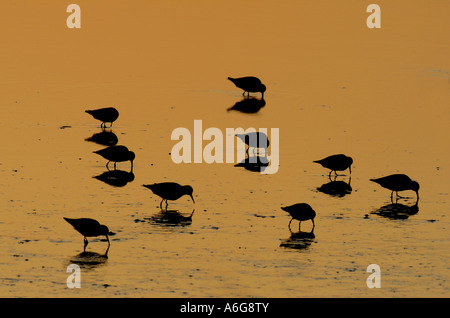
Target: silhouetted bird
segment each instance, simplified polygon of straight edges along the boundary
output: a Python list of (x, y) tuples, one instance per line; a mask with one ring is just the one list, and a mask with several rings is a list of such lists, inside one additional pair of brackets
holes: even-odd
[(330, 174), (334, 171), (337, 176), (337, 171), (343, 171), (347, 169), (348, 168), (351, 175), (351, 166), (353, 162), (353, 159), (343, 154), (338, 154), (336, 155), (332, 155), (320, 160), (313, 161), (313, 162), (321, 164), (322, 166), (331, 170), (329, 174), (330, 177), (332, 175)]
[(247, 96), (249, 96), (250, 92), (261, 92), (263, 98), (266, 87), (261, 81), (261, 80), (256, 77), (250, 76), (247, 77), (235, 78), (228, 77), (229, 80), (234, 83), (236, 87), (243, 89), (244, 91), (243, 95), (245, 96), (245, 92), (247, 92)]
[(165, 199), (166, 203), (166, 209), (168, 205), (167, 200), (177, 200), (181, 197), (185, 195), (189, 195), (194, 203), (195, 203), (193, 196), (193, 188), (189, 185), (181, 185), (177, 183), (171, 182), (165, 182), (163, 183), (159, 183), (144, 185), (143, 186), (151, 190), (155, 194), (162, 198), (160, 203), (160, 207), (162, 208), (162, 204)]
[(102, 235), (105, 235), (108, 242), (108, 248), (110, 244), (108, 235), (111, 234), (107, 226), (101, 224), (96, 220), (89, 218), (80, 218), (76, 219), (63, 217), (64, 219), (76, 229), (80, 234), (84, 236), (84, 251), (88, 243), (87, 237), (94, 237)]
[(392, 191), (391, 194), (391, 201), (393, 196), (394, 190), (399, 198), (398, 191), (411, 190), (415, 191), (417, 196), (417, 201), (419, 198), (418, 192), (420, 187), (418, 182), (411, 180), (407, 175), (403, 174), (394, 174), (376, 179), (371, 179), (369, 180), (377, 183), (383, 187)]
[(135, 158), (135, 153), (131, 151), (129, 151), (127, 147), (119, 145), (114, 145), (116, 146), (112, 146), (93, 152), (100, 155), (104, 158), (108, 160), (106, 166), (109, 171), (108, 163), (112, 161), (114, 162), (114, 168), (116, 168), (116, 163), (118, 162), (129, 161), (131, 162), (131, 170), (133, 167), (133, 162)]
[(106, 127), (106, 122), (107, 122), (111, 123), (110, 127), (111, 127), (113, 122), (118, 118), (119, 114), (119, 112), (113, 107), (106, 107), (108, 108), (104, 108), (93, 110), (86, 110), (85, 112), (91, 115), (96, 119), (102, 122), (101, 127)]
[(251, 133), (237, 134), (235, 135), (240, 139), (246, 144), (248, 145), (248, 147), (246, 151), (246, 154), (250, 150), (248, 149), (253, 148), (253, 154), (257, 148), (264, 148), (266, 152), (268, 150), (267, 149), (270, 144), (269, 140), (266, 134), (262, 132), (249, 132)]
[(290, 230), (290, 225), (293, 219), (295, 219), (299, 221), (299, 231), (300, 229), (301, 221), (310, 220), (312, 221), (313, 227), (314, 228), (315, 226), (314, 219), (316, 215), (316, 212), (312, 209), (310, 205), (306, 203), (298, 203), (293, 205), (285, 207), (281, 207), (281, 209), (287, 212), (291, 215), (292, 219), (290, 221), (288, 226)]
[(266, 105), (266, 103), (264, 99), (259, 99), (255, 98), (251, 97), (253, 98), (245, 98), (242, 100), (235, 103), (232, 107), (228, 108), (228, 111), (235, 110), (244, 113), (257, 113), (260, 109)]

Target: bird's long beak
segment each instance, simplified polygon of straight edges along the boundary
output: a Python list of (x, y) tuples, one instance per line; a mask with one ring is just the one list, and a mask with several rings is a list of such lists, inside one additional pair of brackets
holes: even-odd
[(192, 193), (190, 196), (193, 202), (194, 204), (195, 202), (195, 201), (192, 195)]

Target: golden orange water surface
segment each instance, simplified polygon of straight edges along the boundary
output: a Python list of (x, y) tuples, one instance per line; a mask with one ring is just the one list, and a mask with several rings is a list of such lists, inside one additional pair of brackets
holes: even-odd
[[(0, 134), (2, 138), (0, 162), (0, 297), (448, 297), (450, 293), (449, 276), (450, 103), (450, 61), (449, 22), (450, 2), (444, 0), (376, 1), (381, 9), (381, 28), (367, 28), (368, 1), (255, 1), (161, 1), (75, 0), (81, 9), (81, 29), (66, 27), (68, 1), (14, 1), (1, 2)], [(203, 130), (215, 126), (225, 134), (226, 128), (268, 128), (279, 128), (279, 172), (266, 175), (227, 163), (173, 163), (170, 153), (177, 141), (170, 140), (173, 129), (185, 127), (194, 135), (194, 120), (201, 120)], [(112, 186), (94, 178), (106, 171), (105, 160), (92, 152), (105, 147), (85, 139), (101, 131), (100, 124), (84, 110), (114, 106), (121, 114), (111, 128), (120, 143), (136, 153), (132, 178), (126, 185)], [(391, 192), (368, 180), (394, 173), (404, 173), (420, 183), (420, 198), (415, 211), (415, 192), (404, 192), (401, 216), (381, 213), (389, 209)], [(351, 176), (347, 170), (337, 180), (350, 184), (351, 192), (335, 197), (317, 190), (329, 181), (328, 170), (312, 161), (337, 153), (345, 153), (354, 159)], [(244, 96), (226, 77), (258, 76), (268, 88), (264, 95), (265, 106), (251, 114), (229, 109)], [(169, 203), (169, 209), (188, 219), (168, 222), (159, 206), (160, 198), (141, 185), (168, 181), (189, 184), (194, 188), (195, 205), (187, 196)], [(298, 239), (287, 229), (290, 218), (280, 207), (303, 202), (309, 203), (317, 213), (313, 237)], [(107, 243), (101, 237), (89, 239), (90, 258), (83, 254), (83, 238), (62, 217), (97, 219), (114, 231), (107, 257), (103, 257)], [(67, 288), (67, 266), (75, 263), (81, 266), (81, 288)], [(369, 264), (381, 266), (381, 288), (368, 288), (366, 282)], [(130, 173), (130, 162), (119, 162), (116, 168)], [(304, 221), (302, 231), (310, 232), (312, 223)], [(299, 224), (293, 221), (290, 228), (296, 233)]]

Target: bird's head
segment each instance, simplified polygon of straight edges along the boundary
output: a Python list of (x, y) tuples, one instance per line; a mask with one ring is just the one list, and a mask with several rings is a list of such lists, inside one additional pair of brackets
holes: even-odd
[(262, 92), (262, 96), (264, 96), (264, 92), (266, 91), (266, 86), (263, 84), (261, 84), (260, 89), (261, 94)]
[(195, 202), (195, 201), (193, 197), (193, 189), (190, 185), (186, 185), (185, 187), (184, 185), (185, 193), (185, 194), (190, 196), (194, 204)]
[(415, 191), (417, 196), (417, 200), (419, 197), (419, 196), (418, 192), (420, 188), (419, 183), (415, 181), (412, 181), (410, 185), (411, 190)]
[(99, 231), (101, 235), (103, 235), (108, 236), (110, 233), (109, 228), (105, 225), (100, 225)]

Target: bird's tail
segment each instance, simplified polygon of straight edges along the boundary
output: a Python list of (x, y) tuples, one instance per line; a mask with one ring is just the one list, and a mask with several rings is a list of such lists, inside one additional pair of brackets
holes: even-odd
[(231, 77), (228, 77), (228, 80), (232, 81), (234, 84), (235, 80), (235, 79)]
[(85, 110), (86, 113), (91, 114), (92, 114), (92, 110)]

